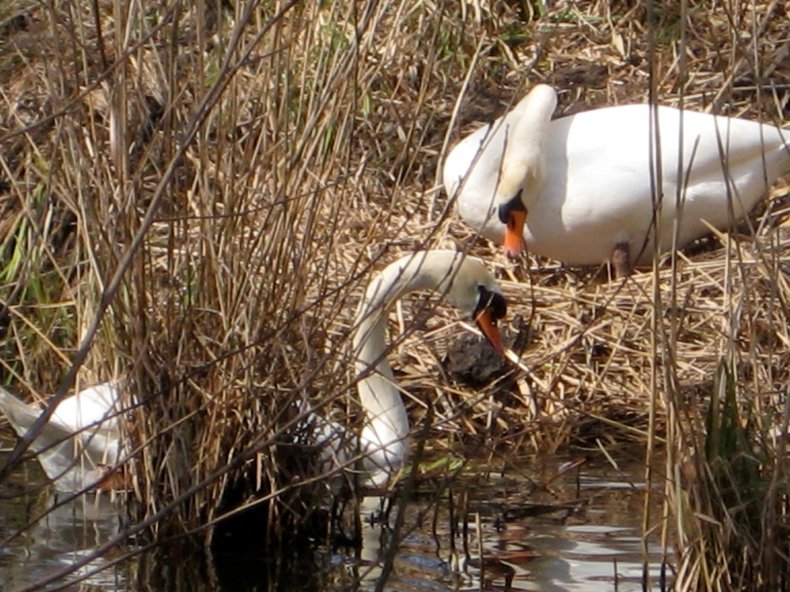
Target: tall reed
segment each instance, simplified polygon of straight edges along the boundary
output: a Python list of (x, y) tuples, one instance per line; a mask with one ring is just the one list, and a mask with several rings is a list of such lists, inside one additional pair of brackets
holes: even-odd
[[(295, 447), (301, 401), (353, 424), (358, 419), (346, 342), (354, 309), (369, 274), (401, 252), (419, 247), (457, 245), (487, 259), (499, 273), (525, 346), (512, 391), (497, 383), (470, 389), (441, 370), (442, 357), (458, 327), (449, 313), (429, 322), (397, 352), (414, 419), (431, 415), (440, 427), (425, 444), (434, 451), (472, 442), (480, 449), (553, 452), (574, 443), (608, 446), (627, 439), (647, 442), (648, 480), (665, 484), (666, 507), (662, 516), (645, 515), (645, 540), (658, 530), (677, 571), (677, 589), (724, 588), (749, 581), (768, 589), (786, 574), (784, 439), (787, 423), (787, 183), (780, 183), (739, 234), (709, 238), (623, 284), (533, 258), (516, 268), (461, 224), (437, 183), (442, 155), (464, 132), (497, 116), (532, 83), (549, 82), (560, 91), (559, 115), (603, 105), (648, 100), (776, 122), (787, 116), (786, 24), (779, 2), (583, 3), (392, 2), (195, 2), (127, 3), (19, 2), (0, 8), (2, 120), (0, 126), (0, 282), (3, 380), (38, 400), (57, 390), (75, 358), (86, 355), (76, 376), (80, 385), (116, 378), (140, 402), (129, 428), (135, 527), (152, 542), (191, 532), (207, 544), (217, 520), (251, 506), (264, 509), (259, 536), (273, 545), (308, 516), (322, 484), (306, 448)], [(742, 523), (745, 494), (764, 500), (761, 516)], [(736, 457), (706, 440), (738, 440)], [(727, 418), (725, 432), (711, 431), (715, 417)], [(400, 315), (398, 330), (415, 328)]]

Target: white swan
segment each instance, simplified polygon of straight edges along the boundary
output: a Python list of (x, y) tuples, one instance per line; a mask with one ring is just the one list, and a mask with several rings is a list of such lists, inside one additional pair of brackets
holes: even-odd
[[(425, 251), (406, 256), (386, 268), (370, 282), (358, 313), (353, 338), (355, 369), (360, 375), (357, 385), (360, 402), (366, 414), (366, 421), (357, 446), (351, 451), (343, 449), (345, 430), (320, 418), (315, 439), (336, 460), (354, 458), (359, 452), (364, 460), (364, 468), (369, 485), (380, 486), (401, 467), (408, 447), (409, 424), (406, 410), (386, 359), (387, 311), (394, 301), (411, 291), (423, 289), (439, 292), (451, 303), (471, 316), (494, 348), (503, 353), (501, 338), (496, 324), (505, 314), (505, 302), (493, 278), (480, 261), (454, 251)], [(119, 418), (120, 392), (114, 385), (104, 384), (82, 391), (62, 401), (31, 445), (47, 475), (60, 491), (76, 491), (101, 483), (118, 462), (121, 451)], [(41, 413), (0, 388), (0, 407), (20, 437), (24, 436)]]
[[(120, 392), (113, 384), (105, 383), (85, 389), (61, 401), (50, 418), (30, 445), (30, 449), (34, 451), (48, 478), (54, 482), (56, 489), (66, 492), (73, 492), (94, 486), (100, 486), (120, 458), (120, 429), (118, 415), (120, 400)], [(18, 435), (23, 437), (41, 414), (40, 410), (24, 403), (4, 389), (0, 387), (0, 408)]]
[(400, 470), (407, 453), (410, 428), (405, 406), (386, 358), (387, 313), (392, 304), (407, 293), (417, 290), (432, 290), (441, 294), (453, 305), (474, 319), (486, 338), (499, 353), (504, 352), (496, 322), (506, 314), (506, 304), (492, 276), (480, 261), (455, 251), (423, 251), (408, 255), (389, 265), (370, 282), (358, 312), (352, 341), (355, 359), (355, 370), (360, 376), (357, 383), (358, 396), (365, 415), (365, 423), (357, 445), (347, 446), (344, 427), (326, 421), (319, 428), (321, 435), (317, 442), (326, 446), (333, 462), (347, 464), (349, 459), (361, 456), (366, 484), (372, 487), (379, 487)]
[[(575, 265), (597, 265), (612, 258), (618, 276), (627, 274), (633, 264), (648, 265), (655, 253), (652, 235), (654, 206), (651, 173), (651, 152), (655, 143), (652, 138), (650, 105), (630, 105), (602, 108), (550, 121), (557, 95), (551, 87), (539, 84), (513, 110), (490, 125), (483, 126), (457, 144), (447, 157), (442, 177), (449, 196), (456, 196), (460, 216), (487, 239), (504, 242), (507, 255), (518, 254), (522, 235), (527, 247), (537, 254)], [(659, 253), (683, 246), (707, 233), (709, 224), (723, 230), (746, 215), (779, 176), (790, 170), (790, 131), (752, 121), (663, 107), (657, 107), (661, 167), (654, 176), (664, 198), (660, 210)], [(677, 245), (672, 243), (677, 223)]]

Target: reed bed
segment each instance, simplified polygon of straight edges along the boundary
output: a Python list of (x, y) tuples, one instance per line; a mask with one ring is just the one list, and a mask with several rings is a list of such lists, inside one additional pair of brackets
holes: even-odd
[[(786, 7), (780, 2), (579, 3), (397, 2), (163, 2), (148, 6), (117, 2), (15, 2), (0, 9), (0, 98), (3, 104), (0, 125), (0, 292), (4, 383), (36, 400), (70, 386), (114, 379), (129, 393), (130, 495), (139, 540), (161, 541), (191, 533), (208, 546), (218, 524), (242, 511), (256, 538), (274, 550), (310, 516), (326, 486), (308, 446), (299, 445), (303, 404), (354, 425), (359, 418), (347, 344), (355, 307), (372, 271), (416, 248), (457, 246), (487, 260), (498, 275), (510, 305), (509, 338), (521, 355), (521, 366), (504, 366), (483, 384), (467, 385), (448, 371), (447, 353), (467, 327), (443, 307), (425, 321), (420, 302), (401, 305), (393, 326), (400, 335), (391, 356), (408, 393), (411, 416), (434, 453), (470, 445), (476, 454), (508, 451), (552, 453), (571, 444), (606, 447), (626, 440), (645, 442), (648, 480), (666, 484), (663, 516), (645, 516), (645, 527), (677, 550), (675, 588), (679, 589), (774, 589), (787, 579), (785, 435), (788, 421), (788, 182), (778, 183), (758, 211), (734, 233), (711, 237), (620, 282), (608, 281), (607, 270), (573, 270), (529, 256), (515, 265), (462, 225), (438, 182), (443, 155), (464, 133), (500, 114), (537, 81), (559, 89), (561, 115), (609, 104), (648, 101), (780, 123), (788, 116), (790, 68)], [(713, 446), (715, 440), (738, 440), (740, 449)], [(755, 459), (733, 466), (732, 457)]]

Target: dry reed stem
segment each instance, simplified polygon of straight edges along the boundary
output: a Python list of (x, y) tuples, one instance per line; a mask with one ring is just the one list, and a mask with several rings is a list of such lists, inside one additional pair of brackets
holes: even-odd
[[(4, 372), (21, 391), (54, 392), (101, 304), (99, 296), (132, 253), (79, 376), (80, 385), (116, 377), (142, 399), (129, 437), (142, 448), (135, 454), (134, 491), (151, 538), (197, 530), (255, 499), (274, 500), (269, 510), (272, 541), (309, 511), (315, 484), (305, 452), (292, 446), (299, 400), (352, 424), (359, 419), (346, 343), (357, 301), (371, 272), (414, 248), (460, 246), (496, 268), (514, 318), (530, 319), (530, 337), (512, 388), (463, 386), (441, 368), (444, 353), (463, 327), (447, 309), (414, 326), (422, 301), (400, 306), (392, 361), (401, 372), (414, 424), (435, 412), (430, 443), (440, 450), (462, 444), (552, 453), (569, 444), (645, 439), (652, 457), (669, 444), (668, 497), (678, 498), (677, 468), (701, 431), (714, 370), (722, 357), (733, 359), (744, 408), (754, 409), (760, 434), (781, 424), (784, 387), (788, 382), (787, 181), (780, 183), (737, 240), (709, 238), (651, 272), (640, 272), (621, 283), (530, 257), (517, 268), (463, 225), (437, 184), (442, 157), (462, 134), (500, 114), (535, 82), (548, 82), (560, 91), (559, 116), (603, 105), (647, 101), (652, 76), (660, 103), (775, 122), (785, 120), (790, 86), (786, 8), (776, 2), (680, 3), (688, 9), (638, 4), (598, 2), (538, 4), (365, 2), (286, 5), (250, 2), (223, 9), (218, 4), (170, 2), (154, 7), (107, 3), (107, 13), (94, 15), (88, 3), (17, 4), (18, 15), (0, 15), (0, 26), (11, 32), (1, 61), (0, 192), (3, 284)], [(678, 582), (721, 581), (700, 558), (711, 551), (705, 548), (682, 559)], [(691, 544), (696, 540), (679, 515), (675, 535)], [(285, 13), (271, 21), (274, 5)], [(144, 240), (134, 253), (135, 234)]]

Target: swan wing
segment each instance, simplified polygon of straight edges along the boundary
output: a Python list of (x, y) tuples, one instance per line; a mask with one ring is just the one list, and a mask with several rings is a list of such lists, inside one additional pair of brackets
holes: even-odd
[[(119, 438), (116, 425), (99, 424), (91, 429), (90, 423), (85, 423), (75, 430), (72, 422), (65, 422), (56, 414), (64, 403), (60, 404), (51, 418), (42, 428), (30, 445), (31, 450), (38, 454), (38, 458), (48, 477), (56, 482), (57, 488), (66, 491), (74, 491), (98, 480), (101, 475), (100, 465), (114, 465), (119, 457)], [(25, 403), (4, 389), (0, 388), (0, 409), (6, 416), (20, 438), (24, 437), (41, 414), (39, 410)], [(70, 396), (63, 403), (75, 398)]]

